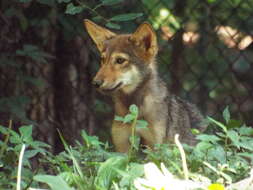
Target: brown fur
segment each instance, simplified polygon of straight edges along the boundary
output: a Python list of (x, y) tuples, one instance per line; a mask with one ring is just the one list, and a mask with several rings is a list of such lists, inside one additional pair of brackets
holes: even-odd
[[(155, 33), (152, 28), (148, 23), (144, 23), (138, 27), (136, 31), (132, 34), (124, 34), (118, 35), (108, 30), (97, 25), (89, 20), (85, 20), (84, 23), (89, 34), (96, 44), (101, 54), (101, 66), (98, 72), (94, 78), (94, 83), (98, 86), (100, 91), (110, 95), (113, 99), (114, 103), (115, 115), (124, 116), (128, 113), (128, 109), (131, 104), (136, 104), (139, 108), (139, 118), (144, 119), (148, 122), (148, 129), (137, 129), (137, 134), (143, 139), (143, 144), (152, 147), (158, 143), (162, 143), (173, 140), (175, 134), (179, 133), (183, 142), (194, 144), (195, 139), (190, 130), (192, 128), (205, 129), (201, 124), (203, 118), (195, 106), (169, 93), (164, 83), (159, 77), (157, 73), (155, 57), (156, 58), (158, 47)], [(117, 151), (122, 152), (127, 152), (129, 148), (129, 138), (131, 134), (131, 126), (114, 120), (112, 127), (112, 139)], [(119, 61), (123, 58), (123, 62)]]

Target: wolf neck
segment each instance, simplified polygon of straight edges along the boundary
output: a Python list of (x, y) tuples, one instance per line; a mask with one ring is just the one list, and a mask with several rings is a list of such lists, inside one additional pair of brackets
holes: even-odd
[(145, 98), (146, 97), (154, 94), (155, 93), (159, 92), (157, 84), (159, 83), (160, 79), (155, 68), (152, 68), (150, 71), (149, 75), (146, 76), (143, 80), (138, 86), (135, 91), (134, 91), (130, 94), (125, 94), (127, 93), (120, 92), (114, 95), (113, 98), (115, 110), (115, 115), (123, 116), (127, 114), (129, 109), (129, 106), (133, 104), (137, 105), (139, 108), (141, 104), (142, 105)]

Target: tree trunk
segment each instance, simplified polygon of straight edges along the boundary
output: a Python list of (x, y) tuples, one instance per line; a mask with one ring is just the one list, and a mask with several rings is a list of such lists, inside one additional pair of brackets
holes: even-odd
[[(54, 79), (55, 105), (56, 117), (57, 125), (56, 126), (69, 143), (74, 143), (74, 141), (80, 139), (80, 130), (85, 129), (88, 133), (92, 133), (94, 128), (94, 118), (92, 112), (89, 107), (93, 101), (93, 95), (91, 85), (91, 79), (88, 62), (90, 62), (89, 57), (89, 52), (87, 46), (81, 38), (77, 37), (73, 40), (67, 43), (62, 37), (62, 33), (60, 33), (56, 42), (56, 59), (54, 67)], [(56, 149), (63, 147), (56, 130), (56, 137), (55, 141)]]
[[(179, 93), (182, 88), (181, 79), (182, 81), (182, 74), (184, 73), (183, 68), (184, 61), (184, 57), (183, 53), (184, 51), (183, 36), (184, 30), (182, 27), (176, 32), (172, 42), (172, 52), (170, 69), (172, 80), (171, 92), (176, 93), (174, 94), (179, 94)], [(176, 2), (174, 10), (174, 15), (178, 17), (179, 18), (184, 18), (184, 12), (187, 0), (181, 0)]]

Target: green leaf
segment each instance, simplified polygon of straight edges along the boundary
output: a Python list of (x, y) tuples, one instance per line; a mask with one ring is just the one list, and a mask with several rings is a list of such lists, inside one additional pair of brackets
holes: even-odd
[(22, 139), (20, 138), (19, 134), (12, 130), (10, 130), (10, 134), (11, 134), (10, 138), (10, 142), (14, 144), (21, 144), (22, 143)]
[(250, 136), (253, 135), (253, 128), (244, 126), (240, 127), (238, 131), (240, 135)]
[[(120, 177), (121, 179), (119, 183), (122, 187), (126, 186), (125, 187), (129, 186), (129, 184), (133, 184), (135, 179), (138, 177), (140, 177), (144, 175), (144, 165), (142, 164), (134, 163), (130, 163), (127, 168), (128, 169), (124, 171), (122, 170), (116, 169), (117, 173), (122, 177)], [(131, 187), (130, 189), (132, 189)]]
[(19, 56), (25, 56), (29, 57), (35, 61), (41, 62), (43, 63), (47, 63), (46, 59), (44, 58), (52, 58), (54, 57), (49, 54), (39, 49), (39, 47), (29, 44), (25, 44), (23, 47), (23, 49), (20, 49), (16, 50), (16, 54)]
[(99, 16), (92, 17), (91, 21), (92, 19), (94, 22), (98, 22), (102, 20), (104, 18), (102, 17), (98, 15)]
[(39, 50), (39, 47), (34, 45), (29, 44), (25, 44), (23, 47), (24, 51), (29, 52), (31, 52)]
[(125, 14), (117, 15), (111, 18), (110, 21), (126, 21), (133, 20), (137, 18), (142, 16), (144, 14), (142, 13), (128, 13), (130, 14)]
[(200, 133), (200, 131), (198, 129), (194, 128), (192, 128), (191, 131), (192, 134), (195, 135), (199, 135)]
[(235, 146), (237, 146), (238, 149), (239, 147), (239, 138), (240, 138), (237, 132), (233, 130), (229, 130), (227, 133), (227, 135), (231, 141), (232, 141)]
[(228, 106), (224, 109), (223, 113), (223, 117), (228, 125), (229, 122), (230, 120), (230, 114)]
[(220, 139), (220, 138), (214, 135), (200, 134), (202, 135), (199, 135), (196, 137), (197, 139), (202, 141), (215, 143), (216, 142), (222, 139)]
[(136, 127), (136, 128), (141, 129), (148, 129), (148, 128), (147, 125), (148, 127), (148, 122), (144, 120), (137, 120)]
[(110, 22), (108, 22), (105, 26), (112, 29), (120, 29), (121, 28), (120, 25)]
[(138, 116), (138, 107), (134, 104), (133, 104), (129, 107), (129, 111), (133, 114), (137, 116)]
[(207, 119), (221, 128), (222, 128), (222, 130), (226, 133), (227, 133), (227, 129), (225, 125), (220, 122), (219, 122), (215, 120), (210, 117), (207, 117)]
[(19, 0), (19, 2), (23, 3), (27, 3), (33, 1), (31, 0)]
[(9, 134), (9, 132), (8, 128), (0, 125), (0, 133), (1, 133), (5, 135)]
[(213, 148), (213, 144), (212, 144), (208, 142), (202, 141), (204, 142), (199, 142), (194, 149), (194, 155), (197, 157), (195, 158), (203, 159), (206, 155), (206, 151), (207, 153), (212, 146)]
[(208, 151), (208, 159), (213, 160), (211, 159), (215, 159), (217, 160), (221, 163), (224, 164), (222, 163), (226, 163), (226, 153), (222, 146), (216, 146), (212, 148)]
[(239, 155), (244, 157), (249, 158), (253, 161), (253, 154), (252, 153), (244, 152), (242, 153), (236, 153)]
[(102, 0), (102, 5), (106, 6), (110, 6), (113, 5), (118, 4), (124, 1), (125, 0)]
[(24, 16), (26, 15), (21, 14), (19, 17), (20, 25), (23, 32), (24, 30), (24, 33), (27, 29), (29, 25), (29, 21), (27, 17)]
[(205, 150), (206, 152), (207, 150), (208, 149), (212, 147), (214, 146), (208, 142), (203, 141), (203, 142), (198, 143), (196, 147), (196, 149), (200, 150), (201, 151)]
[(34, 175), (34, 180), (40, 182), (48, 184), (52, 190), (74, 190), (74, 188), (69, 187), (67, 183), (63, 180), (63, 178), (59, 176), (43, 175), (36, 175), (35, 177)]
[(248, 150), (253, 151), (253, 140), (248, 140), (250, 141), (244, 141), (239, 143), (240, 147), (241, 147)]
[(72, 0), (57, 0), (58, 3), (68, 3)]
[(32, 141), (32, 132), (33, 126), (31, 125), (27, 126), (23, 126), (19, 128), (19, 131), (21, 135), (21, 138), (23, 138), (23, 141), (27, 142)]
[(123, 122), (124, 121), (124, 117), (119, 116), (115, 115), (114, 120), (118, 121), (122, 121)]
[(243, 124), (242, 121), (238, 120), (230, 119), (227, 125), (228, 129), (237, 128), (241, 128), (239, 127)]
[(37, 149), (40, 148), (50, 148), (51, 146), (43, 142), (39, 141), (32, 141), (30, 144), (32, 147)]
[(124, 118), (124, 122), (123, 120), (124, 123), (129, 123), (135, 119), (135, 115), (131, 114), (127, 114)]
[[(96, 189), (110, 189), (110, 187), (113, 181), (115, 181), (116, 175), (117, 177), (117, 173), (114, 169), (121, 169), (121, 170), (126, 168), (127, 163), (128, 159), (127, 156), (115, 156), (108, 159), (103, 163), (101, 165), (98, 170), (98, 171), (97, 175), (95, 179), (95, 183)], [(115, 168), (113, 169), (111, 168)]]
[(74, 3), (69, 3), (67, 6), (65, 13), (68, 14), (74, 15), (79, 13), (83, 11), (84, 8), (81, 6), (76, 6), (72, 4)]
[(210, 3), (214, 3), (218, 0), (208, 0), (208, 3), (212, 4)]
[(41, 3), (39, 4), (47, 5), (51, 7), (53, 7), (55, 0), (37, 0), (37, 2)]
[(94, 136), (90, 136), (84, 131), (86, 130), (82, 130), (81, 132), (81, 136), (82, 136), (87, 146), (88, 147), (92, 145), (94, 147), (99, 148), (103, 143), (99, 141), (98, 137)]
[(26, 152), (25, 150), (24, 157), (26, 157), (28, 159), (33, 157), (41, 151), (38, 150), (27, 150)]

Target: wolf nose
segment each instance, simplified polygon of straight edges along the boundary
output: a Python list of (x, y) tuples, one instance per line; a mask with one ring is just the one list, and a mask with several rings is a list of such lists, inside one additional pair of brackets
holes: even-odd
[(92, 82), (95, 87), (98, 88), (102, 85), (104, 81), (102, 80), (93, 80), (93, 82)]

